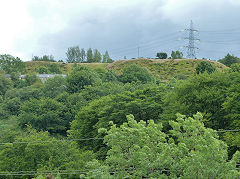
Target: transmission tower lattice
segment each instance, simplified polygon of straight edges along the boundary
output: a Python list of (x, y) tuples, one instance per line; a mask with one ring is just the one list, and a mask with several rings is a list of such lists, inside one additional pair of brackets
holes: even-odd
[(193, 27), (193, 23), (191, 19), (190, 27), (191, 28), (187, 29), (184, 30), (189, 32), (189, 37), (183, 38), (185, 39), (189, 41), (189, 42), (188, 46), (184, 46), (187, 48), (187, 58), (191, 59), (195, 59), (196, 58), (196, 54), (195, 50), (200, 48), (195, 47), (195, 41), (200, 41), (200, 39), (196, 39), (194, 35), (195, 32), (199, 32), (199, 31), (194, 29)]

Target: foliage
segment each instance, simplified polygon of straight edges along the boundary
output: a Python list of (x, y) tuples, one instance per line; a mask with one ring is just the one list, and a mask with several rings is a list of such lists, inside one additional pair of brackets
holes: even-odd
[[(35, 132), (37, 131), (28, 127), (27, 133), (24, 135), (16, 136), (13, 144), (5, 144), (0, 147), (0, 170), (4, 175), (4, 173), (11, 174), (11, 172), (26, 171), (37, 171), (35, 172), (30, 172), (36, 175), (41, 175), (41, 174), (45, 176), (52, 173), (53, 177), (55, 174), (53, 173), (67, 173), (63, 170), (76, 170), (81, 171), (86, 170), (86, 163), (94, 159), (94, 155), (91, 151), (80, 152), (76, 147), (75, 143), (69, 141), (55, 142), (55, 138), (49, 136), (48, 132)], [(79, 177), (79, 175), (74, 175), (73, 174), (67, 176), (73, 178)], [(7, 176), (2, 175), (6, 178), (11, 178), (11, 176), (5, 175)], [(26, 176), (21, 177), (26, 179)]]
[[(18, 123), (16, 119), (16, 117), (12, 116), (13, 117), (9, 117), (3, 118), (5, 117), (1, 115), (0, 118), (0, 141), (3, 142), (13, 142), (15, 137), (21, 135), (22, 133), (22, 131), (18, 125)], [(1, 149), (2, 144), (0, 147), (0, 151)], [(1, 107), (0, 109), (1, 111)], [(1, 165), (0, 167), (1, 169)]]
[(57, 97), (60, 94), (66, 91), (67, 86), (65, 85), (67, 85), (66, 80), (65, 78), (60, 76), (55, 76), (57, 77), (47, 79), (42, 88), (43, 95), (46, 97), (53, 98)]
[(54, 60), (54, 56), (52, 55), (43, 55), (42, 57), (36, 56), (35, 55), (32, 59), (32, 61), (42, 61), (53, 62), (57, 62)]
[(75, 46), (73, 47), (69, 47), (66, 53), (67, 58), (67, 62), (70, 63), (80, 63), (84, 61), (85, 59), (85, 53), (84, 49), (82, 49), (80, 50), (79, 46)]
[(103, 56), (102, 64), (103, 63), (112, 63), (113, 61), (110, 57), (108, 52), (107, 50)]
[(92, 69), (86, 66), (76, 66), (73, 70), (67, 77), (67, 90), (71, 93), (75, 93), (80, 91), (86, 87), (84, 86), (92, 85), (96, 83), (101, 82), (101, 79), (100, 79), (98, 74)]
[(102, 61), (102, 56), (100, 52), (96, 49), (94, 51), (93, 57), (93, 61), (97, 63), (101, 63)]
[(233, 55), (230, 55), (229, 53), (222, 59), (221, 59), (217, 61), (229, 67), (233, 64), (236, 63), (240, 63), (240, 59), (237, 57)]
[(22, 128), (26, 128), (26, 124), (30, 124), (31, 126), (39, 131), (41, 131), (41, 130), (50, 132), (52, 134), (58, 134), (65, 135), (70, 123), (72, 119), (71, 115), (68, 111), (67, 107), (61, 103), (60, 103), (53, 99), (47, 98), (45, 99), (41, 99), (39, 100), (35, 99), (31, 99), (23, 104), (20, 109), (19, 120), (19, 124)]
[(2, 75), (0, 75), (0, 96), (3, 96), (6, 92), (8, 90), (12, 88), (13, 86), (13, 84), (11, 80)]
[[(228, 121), (228, 129), (239, 130), (240, 128), (240, 121), (239, 123), (240, 111), (239, 105), (240, 97), (240, 77), (239, 73), (232, 73), (230, 76), (231, 81), (232, 85), (228, 88), (226, 92), (228, 95), (223, 104), (222, 103), (223, 108), (226, 112), (226, 114), (224, 117), (225, 121)], [(225, 136), (225, 139), (230, 137), (231, 135), (231, 141), (228, 140), (230, 139), (227, 139), (228, 144), (232, 146), (232, 147), (235, 146), (235, 150), (239, 150), (240, 148), (240, 139), (239, 134), (229, 133), (228, 136)]]
[(61, 74), (62, 73), (59, 66), (57, 64), (53, 63), (51, 63), (50, 65), (49, 63), (48, 69), (50, 73), (55, 74)]
[(38, 75), (31, 73), (33, 74), (29, 74), (25, 75), (25, 79), (24, 77), (25, 82), (25, 86), (30, 86), (36, 83), (38, 83), (42, 81), (36, 76)]
[(158, 57), (160, 59), (167, 59), (168, 56), (167, 53), (163, 52), (159, 52), (161, 53), (157, 53), (156, 57)]
[(214, 72), (215, 70), (216, 72), (216, 67), (214, 67), (211, 63), (206, 61), (201, 61), (203, 62), (199, 62), (201, 63), (197, 65), (196, 69), (196, 73), (198, 74), (206, 72), (209, 73), (209, 74)]
[(103, 80), (104, 77), (107, 72), (108, 71), (102, 68), (96, 68), (95, 70), (98, 74), (101, 79)]
[[(98, 100), (93, 101), (87, 106), (82, 108), (76, 116), (75, 120), (72, 123), (70, 133), (73, 138), (90, 138), (98, 135), (97, 130), (102, 127), (107, 128), (109, 127), (109, 121), (114, 121), (117, 125), (121, 125), (122, 123), (126, 121), (126, 114), (134, 114), (137, 121), (144, 120), (152, 119), (158, 122), (160, 113), (162, 113), (163, 95), (166, 89), (163, 85), (159, 87), (151, 88), (150, 87), (143, 90), (138, 90), (134, 92), (126, 92), (119, 94), (108, 96), (103, 97)], [(99, 151), (99, 155), (103, 155), (102, 154), (101, 150), (106, 150), (101, 141), (97, 141), (94, 143), (87, 141), (82, 141), (79, 145), (84, 148), (96, 151)]]
[(125, 67), (122, 74), (119, 78), (121, 82), (125, 83), (129, 83), (133, 82), (140, 81), (143, 83), (155, 83), (155, 79), (153, 75), (149, 73), (147, 69), (142, 67), (138, 65), (131, 65), (126, 67)]
[[(119, 127), (116, 127), (119, 125), (113, 125), (104, 138), (105, 142), (110, 149), (105, 163), (105, 167), (109, 170), (100, 170), (102, 176), (106, 176), (108, 172), (113, 173), (113, 178), (196, 178), (236, 178), (240, 177), (240, 174), (236, 167), (236, 162), (238, 162), (238, 154), (228, 163), (227, 149), (227, 145), (220, 141), (214, 130), (206, 128), (204, 126), (200, 121), (203, 117), (198, 113), (192, 118), (179, 115), (176, 121), (169, 121), (172, 128), (169, 135), (162, 132), (162, 124), (155, 124), (153, 120), (149, 120), (148, 123), (141, 121), (139, 122), (135, 121), (133, 115), (128, 115), (127, 117), (128, 121)], [(95, 175), (100, 171), (94, 172), (94, 169), (90, 174)]]
[(231, 71), (234, 72), (240, 72), (240, 63), (235, 63), (230, 66), (231, 67)]
[(227, 93), (226, 94), (227, 89), (231, 86), (231, 78), (239, 78), (235, 76), (230, 77), (230, 74), (226, 73), (221, 73), (217, 72), (210, 74), (206, 73), (197, 75), (184, 81), (180, 81), (176, 83), (172, 89), (172, 91), (167, 94), (165, 99), (164, 106), (164, 113), (162, 117), (164, 119), (174, 119), (174, 117), (177, 112), (183, 113), (187, 115), (192, 115), (198, 111), (203, 113), (205, 119), (206, 119), (205, 123), (207, 127), (210, 127), (214, 129), (229, 129), (229, 120), (225, 120), (224, 117), (226, 115), (226, 111), (222, 108), (222, 104), (226, 101)]
[(10, 115), (17, 115), (19, 114), (19, 110), (21, 105), (22, 104), (20, 99), (19, 97), (15, 97), (15, 98), (5, 100), (5, 103), (2, 105), (4, 110)]
[(116, 74), (113, 70), (109, 70), (104, 74), (103, 79), (104, 82), (108, 82), (113, 81), (111, 82), (118, 81), (118, 78)]
[(18, 72), (22, 73), (24, 71), (25, 67), (24, 61), (23, 63), (20, 59), (21, 58), (16, 57), (15, 59), (13, 56), (5, 54), (6, 55), (0, 55), (0, 70), (4, 70), (7, 73)]
[(87, 63), (92, 63), (94, 61), (92, 49), (90, 47), (87, 51), (87, 58), (86, 56), (87, 60)]
[(22, 103), (31, 99), (31, 98), (35, 99), (39, 99), (41, 98), (43, 94), (42, 94), (40, 89), (39, 86), (26, 86), (28, 87), (24, 87), (20, 89), (16, 89), (16, 88), (8, 90), (5, 95), (5, 99), (8, 100), (10, 100), (14, 98), (20, 98), (20, 99)]
[(171, 56), (172, 59), (182, 59), (183, 57), (183, 53), (179, 51), (172, 51)]
[(49, 69), (47, 67), (41, 66), (40, 66), (37, 71), (39, 74), (49, 74)]

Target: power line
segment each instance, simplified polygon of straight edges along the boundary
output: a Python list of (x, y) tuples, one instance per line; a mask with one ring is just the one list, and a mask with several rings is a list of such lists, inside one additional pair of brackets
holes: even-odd
[[(27, 144), (31, 143), (29, 144), (34, 143), (43, 143), (58, 142), (63, 142), (78, 141), (82, 141), (97, 140), (104, 140), (104, 138), (86, 138), (84, 139), (73, 139), (59, 140), (43, 141), (38, 141), (22, 142), (12, 142), (4, 143), (0, 143), (0, 145), (16, 144)], [(230, 130), (221, 130), (215, 131), (219, 133), (226, 132), (240, 132), (240, 130), (228, 129)]]
[[(0, 176), (5, 176), (3, 175), (10, 176), (25, 176), (42, 175), (53, 174), (58, 175), (56, 174), (65, 175), (83, 174), (85, 174), (89, 172), (100, 171), (109, 173), (113, 173), (114, 174), (120, 172), (124, 172), (137, 170), (133, 168), (125, 168), (125, 170), (119, 170), (111, 171), (111, 169), (110, 168), (102, 169), (104, 168), (99, 168), (97, 169), (79, 170), (62, 170), (44, 171), (23, 171), (26, 173), (18, 172), (5, 172), (7, 171), (0, 172)], [(168, 172), (177, 171), (179, 170), (175, 169), (154, 169), (154, 171)], [(240, 170), (240, 168), (229, 168), (229, 170)], [(202, 169), (199, 170), (209, 170), (206, 168)], [(57, 171), (63, 171), (62, 173)], [(236, 164), (237, 166), (239, 165), (237, 164)], [(181, 168), (180, 171), (182, 170)], [(71, 172), (66, 172), (69, 171)], [(184, 169), (183, 170), (184, 172)]]
[(96, 140), (102, 140), (105, 138), (87, 138), (85, 139), (72, 139), (58, 140), (44, 141), (39, 141), (25, 142), (19, 142), (5, 143), (0, 143), (0, 145), (15, 144), (21, 144), (36, 143), (43, 143), (58, 142), (62, 142), (77, 141), (81, 141)]

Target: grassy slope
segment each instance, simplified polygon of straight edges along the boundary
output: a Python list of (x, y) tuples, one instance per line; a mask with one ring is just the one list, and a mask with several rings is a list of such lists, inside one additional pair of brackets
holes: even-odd
[[(73, 63), (69, 63), (53, 62), (36, 61), (29, 61), (24, 63), (26, 63), (26, 73), (37, 73), (38, 68), (41, 66), (49, 67), (48, 66), (49, 64), (54, 63), (58, 65), (59, 65), (60, 68), (63, 74), (67, 74), (72, 71), (72, 69), (74, 65)], [(80, 63), (80, 65), (86, 65), (95, 69), (100, 68), (104, 69), (108, 64), (106, 63)]]
[(149, 71), (151, 73), (158, 78), (162, 80), (168, 80), (172, 78), (173, 77), (178, 78), (179, 76), (186, 77), (192, 76), (195, 72), (195, 69), (197, 65), (198, 64), (202, 61), (208, 61), (214, 65), (217, 69), (219, 71), (224, 71), (222, 70), (229, 68), (224, 65), (220, 63), (215, 61), (204, 60), (178, 59), (173, 60), (171, 59), (135, 59), (133, 60), (123, 60), (117, 61), (107, 66), (106, 69), (111, 69), (115, 71), (118, 75), (121, 74), (122, 69), (127, 65), (136, 64), (137, 64), (143, 67), (146, 67)]
[[(111, 69), (115, 71), (118, 75), (121, 74), (122, 70), (125, 66), (133, 64), (137, 64), (143, 67), (146, 67), (149, 71), (151, 73), (159, 79), (162, 80), (168, 80), (172, 78), (173, 77), (177, 78), (182, 77), (187, 77), (191, 76), (195, 73), (195, 69), (197, 65), (198, 64), (202, 61), (208, 61), (214, 65), (217, 69), (218, 71), (222, 71), (229, 68), (220, 63), (215, 61), (203, 60), (178, 59), (173, 60), (169, 59), (135, 59), (133, 60), (120, 60), (110, 64), (104, 63), (80, 63), (80, 65), (86, 65), (95, 69), (99, 68), (108, 70)], [(28, 61), (30, 62), (26, 62), (26, 72), (28, 73), (32, 72), (37, 73), (37, 69), (41, 66), (45, 66), (47, 67), (52, 62), (32, 61)], [(72, 69), (74, 65), (73, 63), (67, 63), (53, 62), (57, 64), (58, 64), (63, 74), (68, 74)]]

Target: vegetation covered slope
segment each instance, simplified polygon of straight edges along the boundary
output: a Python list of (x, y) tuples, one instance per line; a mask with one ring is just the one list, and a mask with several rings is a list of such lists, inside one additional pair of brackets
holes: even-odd
[(193, 75), (198, 64), (203, 61), (207, 61), (213, 64), (216, 68), (220, 72), (227, 68), (226, 66), (218, 62), (206, 60), (202, 60), (178, 59), (135, 59), (131, 60), (123, 60), (117, 61), (108, 65), (105, 69), (111, 69), (115, 71), (118, 75), (122, 73), (122, 69), (126, 66), (134, 64), (137, 64), (143, 67), (146, 67), (149, 71), (151, 73), (156, 77), (161, 80), (168, 80), (174, 77), (179, 79), (189, 77)]

